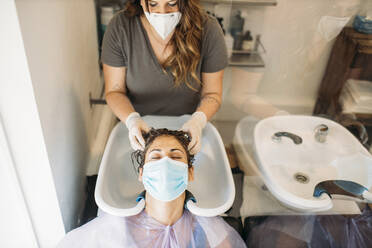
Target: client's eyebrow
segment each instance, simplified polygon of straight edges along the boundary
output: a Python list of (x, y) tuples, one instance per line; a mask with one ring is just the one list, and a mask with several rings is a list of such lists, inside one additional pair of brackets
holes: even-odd
[(148, 153), (150, 153), (154, 151), (162, 152), (161, 151), (160, 149), (155, 149), (157, 148), (153, 149)]
[(172, 149), (171, 148), (171, 152), (176, 151), (180, 151), (181, 153), (185, 153), (181, 150), (176, 148)]
[[(180, 151), (181, 153), (185, 153), (181, 150), (176, 148), (174, 148), (169, 151), (173, 152), (176, 151)], [(161, 152), (161, 149), (153, 148), (155, 149), (152, 149), (149, 153), (156, 151)]]

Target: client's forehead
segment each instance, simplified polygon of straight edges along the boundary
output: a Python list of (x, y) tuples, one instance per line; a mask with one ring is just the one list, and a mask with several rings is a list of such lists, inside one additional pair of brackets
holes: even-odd
[(183, 147), (178, 140), (173, 136), (164, 135), (157, 137), (150, 146), (148, 150), (148, 152), (150, 152), (154, 149), (158, 149), (168, 151), (172, 149), (178, 149), (182, 151), (182, 152), (186, 152), (185, 151)]

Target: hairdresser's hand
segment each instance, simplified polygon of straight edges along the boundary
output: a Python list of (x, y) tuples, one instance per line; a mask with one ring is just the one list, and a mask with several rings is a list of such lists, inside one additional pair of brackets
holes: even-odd
[(207, 122), (207, 118), (205, 114), (202, 112), (195, 112), (187, 122), (182, 126), (181, 130), (185, 132), (188, 132), (191, 136), (191, 141), (189, 144), (188, 149), (192, 155), (193, 155), (199, 152), (201, 148), (201, 142), (202, 130), (205, 126)]
[(147, 132), (150, 130), (149, 126), (145, 123), (137, 112), (132, 112), (127, 118), (125, 122), (126, 125), (129, 131), (129, 138), (131, 146), (134, 150), (144, 150), (145, 146), (145, 142), (142, 135), (142, 132)]

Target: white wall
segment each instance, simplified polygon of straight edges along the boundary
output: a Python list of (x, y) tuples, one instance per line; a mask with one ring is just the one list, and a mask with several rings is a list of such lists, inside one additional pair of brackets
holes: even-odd
[(0, 1), (0, 101), (0, 193), (1, 197), (0, 206), (0, 247), (12, 248), (25, 247), (54, 247), (56, 243), (65, 234), (60, 210), (54, 185), (37, 108), (33, 91), (29, 68), (27, 62), (14, 0)]
[[(0, 204), (0, 219), (2, 220), (2, 224), (0, 224), (0, 237), (2, 237), (0, 241), (1, 247), (37, 247), (38, 244), (36, 234), (33, 228), (31, 219), (18, 177), (15, 165), (13, 160), (5, 130), (0, 116), (0, 194), (2, 197), (2, 204)], [(18, 238), (21, 233), (22, 235), (22, 239)]]
[[(246, 14), (245, 30), (250, 29), (253, 35), (260, 34), (267, 53), (262, 54), (266, 67), (261, 69), (241, 68), (235, 68), (236, 71), (241, 69), (239, 77), (234, 77), (229, 68), (225, 77), (225, 95), (224, 104), (216, 119), (223, 120), (237, 120), (246, 115), (254, 108), (259, 110), (264, 102), (297, 114), (311, 114), (317, 95), (317, 91), (322, 79), (334, 39), (328, 42), (318, 33), (318, 24), (321, 17), (326, 15), (339, 17), (352, 16), (359, 12), (361, 5), (369, 0), (277, 0), (278, 5), (274, 7), (247, 7), (224, 5), (203, 5), (207, 9), (213, 11), (219, 16), (224, 17), (224, 25), (227, 32), (229, 23), (229, 17), (232, 10), (239, 9)], [(239, 101), (235, 103), (237, 88), (247, 94), (238, 96)], [(262, 73), (258, 82), (258, 78), (257, 73)], [(245, 109), (250, 103), (252, 108)], [(259, 99), (251, 100), (252, 96)], [(236, 92), (231, 95), (231, 91)]]
[(368, 16), (371, 20), (372, 16), (372, 1), (370, 0), (363, 0), (364, 2), (364, 4), (361, 9), (360, 15), (364, 16)]
[(32, 84), (34, 91), (49, 160), (60, 207), (66, 231), (70, 230), (76, 226), (85, 200), (84, 194), (85, 172), (89, 154), (89, 148), (92, 141), (93, 113), (89, 105), (89, 92), (92, 92), (93, 97), (98, 97), (102, 86), (100, 79), (98, 63), (98, 50), (94, 4), (94, 0), (39, 0), (35, 1), (21, 0), (16, 0), (16, 4), (29, 67)]
[(295, 104), (299, 102), (306, 101), (315, 104), (318, 88), (321, 82), (335, 38), (328, 42), (322, 38), (318, 31), (318, 25), (319, 21), (322, 16), (334, 16), (338, 17), (353, 16), (359, 11), (361, 0), (319, 0), (313, 1), (299, 0), (281, 0), (276, 8), (267, 8), (263, 17), (264, 22), (263, 27), (263, 42), (268, 52), (264, 56), (267, 66), (259, 91), (263, 95), (277, 102), (289, 100), (291, 104)]

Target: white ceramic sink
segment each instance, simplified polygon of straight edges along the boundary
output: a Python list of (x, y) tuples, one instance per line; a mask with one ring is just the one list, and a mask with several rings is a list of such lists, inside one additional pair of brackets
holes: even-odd
[[(131, 157), (132, 150), (129, 145), (128, 130), (123, 123), (119, 122), (112, 131), (108, 140), (99, 170), (95, 192), (95, 199), (99, 208), (107, 213), (118, 216), (131, 216), (137, 214), (143, 210), (144, 206), (144, 201), (137, 202), (136, 198), (144, 189), (142, 183), (138, 181), (138, 176), (132, 164)], [(189, 183), (188, 189), (195, 196), (197, 203), (188, 202), (187, 207), (193, 214), (201, 216), (216, 216), (224, 213), (230, 208), (233, 203), (235, 195), (235, 187), (229, 163), (221, 137), (215, 127), (209, 122), (203, 131), (202, 143), (203, 145), (202, 150), (195, 156), (194, 171), (195, 177), (194, 181)], [(147, 116), (143, 117), (146, 123), (155, 128), (166, 128), (178, 130), (182, 125), (190, 116), (184, 115), (179, 117), (161, 116)]]
[[(324, 118), (309, 116), (287, 115), (289, 116), (273, 116), (260, 121), (256, 126), (254, 132), (254, 151), (259, 170), (266, 185), (273, 195), (285, 205), (296, 210), (313, 212), (318, 211), (324, 211), (332, 208), (332, 201), (327, 194), (322, 194), (319, 198), (313, 196), (314, 188), (320, 181), (336, 179), (349, 180), (359, 183), (369, 189), (372, 187), (372, 156), (348, 130), (339, 124), (330, 120)], [(325, 143), (318, 142), (315, 138), (315, 128), (322, 123), (328, 127), (328, 132)], [(281, 137), (279, 141), (273, 140), (272, 136), (278, 132), (288, 132), (296, 135), (302, 138), (302, 144), (295, 144), (293, 140), (287, 137)]]

